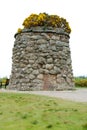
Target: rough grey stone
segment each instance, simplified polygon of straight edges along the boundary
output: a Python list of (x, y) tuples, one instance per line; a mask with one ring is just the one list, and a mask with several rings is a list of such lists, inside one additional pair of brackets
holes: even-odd
[(43, 74), (39, 74), (37, 77), (37, 78), (42, 80), (43, 78)]
[(55, 40), (50, 39), (50, 43), (51, 45), (55, 45)]
[(54, 66), (54, 72), (55, 70), (57, 74), (61, 73), (61, 71), (59, 67)]
[(56, 75), (57, 73), (57, 71), (55, 70), (50, 70), (50, 72), (49, 73), (53, 75)]
[(52, 63), (53, 61), (52, 57), (51, 59), (50, 57), (48, 60), (47, 58), (47, 63)]
[(34, 35), (30, 37), (30, 38), (35, 40), (42, 39), (42, 36), (38, 35)]
[(47, 40), (43, 39), (38, 39), (37, 42), (37, 44), (47, 44), (49, 42)]
[(56, 51), (56, 46), (51, 46), (51, 50)]
[(23, 29), (21, 33), (15, 35), (15, 40), (13, 49), (12, 62), (12, 69), (9, 86), (10, 89), (24, 90), (30, 91), (33, 90), (57, 90), (73, 88), (74, 85), (73, 80), (73, 75), (72, 71), (70, 51), (69, 44), (69, 36), (68, 34), (64, 32), (64, 30), (60, 28), (46, 27), (42, 27), (38, 26), (40, 27), (33, 27), (29, 29)]
[(29, 77), (31, 80), (35, 78), (36, 77), (32, 74), (30, 74)]
[(45, 39), (49, 40), (50, 39), (49, 35), (48, 35), (45, 33), (41, 33), (42, 37), (43, 35)]
[(37, 63), (41, 64), (45, 64), (46, 63), (46, 59), (42, 57), (38, 57)]
[(53, 64), (46, 64), (46, 69), (51, 70), (53, 68)]
[(29, 60), (29, 63), (32, 64), (34, 63), (34, 60)]
[(39, 70), (33, 70), (32, 74), (34, 75), (38, 75), (39, 74)]

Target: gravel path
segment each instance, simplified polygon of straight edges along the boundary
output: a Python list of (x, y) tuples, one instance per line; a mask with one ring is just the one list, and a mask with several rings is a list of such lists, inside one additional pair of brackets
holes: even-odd
[(72, 91), (68, 90), (70, 91), (20, 91), (10, 90), (0, 89), (0, 93), (3, 92), (19, 93), (27, 93), (32, 94), (43, 95), (53, 97), (65, 99), (78, 102), (87, 102), (87, 89), (77, 89)]

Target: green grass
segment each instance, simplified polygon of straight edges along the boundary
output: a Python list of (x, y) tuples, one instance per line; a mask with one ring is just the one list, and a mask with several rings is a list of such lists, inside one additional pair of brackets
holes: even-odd
[(28, 94), (9, 93), (4, 93), (0, 92), (0, 130), (87, 130), (87, 103), (80, 103), (72, 102), (54, 98), (52, 98), (45, 96), (40, 96)]

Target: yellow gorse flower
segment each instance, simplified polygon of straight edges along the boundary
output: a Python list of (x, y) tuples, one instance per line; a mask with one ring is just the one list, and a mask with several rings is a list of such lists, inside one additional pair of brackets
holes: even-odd
[[(24, 28), (27, 28), (39, 26), (48, 26), (46, 27), (50, 26), (59, 28), (63, 28), (65, 32), (70, 33), (71, 31), (71, 29), (68, 22), (67, 23), (66, 19), (58, 17), (60, 16), (54, 15), (49, 15), (45, 13), (40, 13), (39, 15), (35, 14), (31, 14), (29, 17), (25, 18), (25, 21), (24, 19), (23, 24)], [(20, 32), (20, 31), (21, 30), (17, 31)]]
[(20, 28), (18, 28), (18, 33), (21, 33), (22, 31), (22, 29)]

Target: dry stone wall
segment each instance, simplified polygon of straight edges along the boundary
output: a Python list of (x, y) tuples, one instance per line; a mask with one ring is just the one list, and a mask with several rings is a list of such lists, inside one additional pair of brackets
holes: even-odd
[(53, 28), (51, 27), (44, 29), (44, 27), (32, 27), (34, 28), (27, 29), (23, 29), (21, 33), (19, 33), (15, 34), (15, 40), (13, 49), (12, 66), (12, 70), (10, 80), (9, 89), (24, 90), (28, 90), (26, 91), (33, 90), (58, 90), (71, 89), (74, 87), (73, 78), (72, 67), (71, 62), (71, 58), (69, 44), (69, 34), (64, 32), (65, 31), (60, 28)]

